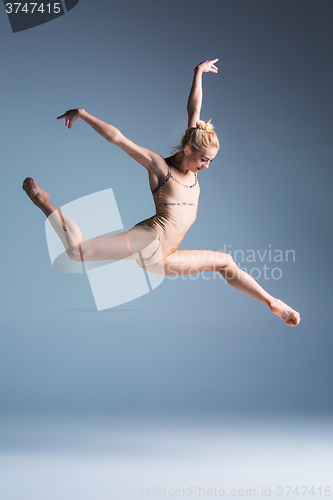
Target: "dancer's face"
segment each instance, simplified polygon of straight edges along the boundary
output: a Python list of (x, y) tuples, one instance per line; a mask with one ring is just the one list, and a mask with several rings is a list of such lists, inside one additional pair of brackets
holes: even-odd
[(185, 158), (186, 162), (186, 168), (195, 173), (199, 172), (200, 170), (209, 168), (210, 164), (217, 155), (218, 149), (214, 147), (212, 147), (199, 151), (193, 152), (187, 145), (184, 149)]

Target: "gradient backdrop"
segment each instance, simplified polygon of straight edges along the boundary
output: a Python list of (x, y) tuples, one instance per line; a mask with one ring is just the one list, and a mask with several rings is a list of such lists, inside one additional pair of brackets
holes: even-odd
[[(332, 28), (333, 6), (330, 0), (295, 0), (142, 0), (81, 0), (72, 11), (46, 25), (12, 34), (4, 6), (0, 4), (1, 104), (1, 190), (2, 236), (1, 265), (2, 301), (0, 347), (0, 396), (4, 422), (54, 415), (112, 415), (116, 414), (205, 415), (209, 426), (211, 415), (247, 417), (264, 415), (331, 418), (333, 406), (331, 249), (332, 245)], [(130, 139), (167, 157), (187, 126), (186, 103), (195, 64), (218, 57), (219, 74), (205, 74), (202, 119), (212, 119), (221, 143), (221, 150), (210, 168), (199, 175), (201, 194), (197, 220), (181, 244), (181, 249), (255, 250), (256, 262), (241, 262), (242, 267), (261, 269), (260, 285), (301, 312), (302, 322), (298, 328), (287, 327), (263, 305), (229, 287), (219, 276), (166, 279), (160, 287), (133, 302), (97, 313), (86, 275), (62, 274), (52, 270), (45, 240), (44, 217), (20, 189), (25, 176), (30, 176), (51, 193), (51, 201), (59, 206), (99, 190), (113, 188), (124, 226), (131, 226), (155, 212), (145, 169), (99, 136), (83, 122), (76, 122), (70, 131), (55, 117), (77, 106), (118, 127)], [(269, 251), (281, 250), (284, 262), (269, 262)], [(6, 499), (29, 498), (21, 492), (7, 493)], [(295, 258), (285, 263), (285, 250), (294, 250)], [(104, 498), (124, 498), (109, 490)], [(76, 499), (76, 489), (63, 498)], [(264, 277), (262, 270), (264, 263), (270, 269)], [(34, 499), (52, 498), (34, 493)], [(263, 263), (258, 257), (267, 250)]]

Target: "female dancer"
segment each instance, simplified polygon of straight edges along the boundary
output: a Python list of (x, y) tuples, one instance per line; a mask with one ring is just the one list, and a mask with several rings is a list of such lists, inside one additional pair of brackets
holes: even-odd
[(116, 128), (90, 115), (83, 109), (70, 110), (57, 119), (65, 119), (65, 125), (70, 129), (74, 121), (81, 118), (109, 142), (118, 146), (148, 170), (149, 181), (157, 212), (153, 217), (141, 222), (126, 232), (108, 235), (84, 242), (81, 232), (77, 224), (49, 202), (49, 194), (38, 186), (32, 178), (26, 178), (23, 184), (23, 188), (36, 206), (40, 208), (48, 218), (62, 241), (69, 257), (77, 261), (94, 261), (114, 259), (136, 259), (139, 265), (150, 272), (183, 275), (206, 271), (219, 272), (229, 284), (266, 305), (289, 326), (297, 326), (300, 321), (300, 315), (280, 300), (270, 295), (249, 275), (240, 269), (229, 254), (211, 251), (178, 250), (177, 248), (196, 217), (199, 193), (198, 172), (207, 168), (218, 152), (219, 144), (212, 123), (200, 121), (200, 115), (202, 100), (202, 73), (207, 72), (218, 73), (215, 60), (202, 62), (195, 68), (193, 81), (187, 105), (188, 117), (188, 126), (180, 146), (174, 155), (165, 159), (158, 154), (137, 145), (129, 140)]

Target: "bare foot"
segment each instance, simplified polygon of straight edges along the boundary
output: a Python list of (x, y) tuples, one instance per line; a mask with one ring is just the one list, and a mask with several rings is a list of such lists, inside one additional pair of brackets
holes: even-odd
[(278, 299), (274, 299), (270, 301), (269, 306), (272, 312), (281, 318), (287, 325), (292, 326), (297, 326), (300, 322), (300, 314), (291, 308), (285, 303)]
[(27, 177), (24, 181), (22, 187), (22, 188), (33, 202), (35, 205), (40, 206), (41, 202), (45, 201), (44, 202), (49, 200), (50, 196), (48, 192), (40, 188), (36, 183), (33, 178), (29, 177)]

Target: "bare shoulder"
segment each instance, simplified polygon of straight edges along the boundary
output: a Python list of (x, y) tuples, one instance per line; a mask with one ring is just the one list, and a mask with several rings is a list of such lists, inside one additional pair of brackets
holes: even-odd
[(165, 161), (163, 157), (157, 153), (146, 148), (139, 146), (119, 132), (114, 143), (118, 146), (136, 161), (142, 165), (147, 169), (149, 173), (154, 173), (158, 175), (165, 171)]
[(123, 134), (119, 133), (114, 143), (122, 149), (136, 161), (146, 168), (148, 172), (151, 189), (154, 190), (165, 177), (168, 172), (168, 166), (164, 158), (159, 154), (146, 148), (139, 146), (124, 136)]

